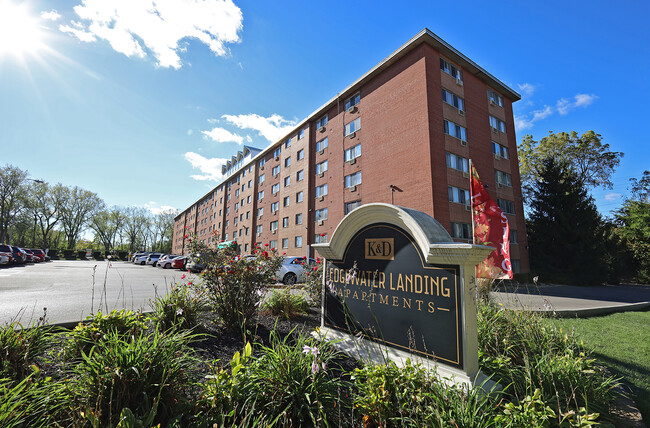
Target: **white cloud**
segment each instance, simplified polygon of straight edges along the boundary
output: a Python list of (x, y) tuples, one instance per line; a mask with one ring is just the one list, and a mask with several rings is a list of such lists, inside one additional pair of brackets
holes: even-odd
[(533, 111), (523, 116), (515, 116), (515, 126), (517, 130), (522, 130), (529, 129), (533, 127), (535, 122), (542, 120), (549, 116), (553, 113), (553, 109), (549, 106), (545, 106), (544, 109), (538, 110)]
[(209, 138), (216, 142), (223, 143), (230, 142), (234, 142), (242, 146), (244, 139), (242, 136), (235, 134), (223, 128), (216, 127), (209, 131), (201, 131), (204, 136)]
[(616, 201), (622, 198), (622, 194), (616, 193), (609, 193), (605, 195), (604, 199), (607, 201)]
[(196, 39), (206, 45), (217, 57), (229, 54), (225, 44), (240, 42), (239, 33), (243, 27), (243, 18), (241, 10), (230, 0), (113, 0), (109, 2), (104, 0), (83, 0), (74, 10), (84, 24), (72, 22), (72, 26), (64, 25), (59, 27), (61, 31), (71, 34), (82, 41), (87, 42), (103, 39), (109, 42), (113, 49), (128, 56), (146, 57), (149, 53), (155, 57), (159, 66), (179, 69), (183, 64), (178, 54), (186, 49), (187, 44), (181, 42), (186, 39)]
[(576, 94), (572, 100), (565, 98), (560, 98), (556, 103), (555, 107), (547, 106), (540, 110), (536, 110), (520, 115), (515, 115), (515, 126), (517, 130), (524, 130), (532, 128), (535, 123), (548, 117), (556, 112), (561, 115), (566, 115), (572, 110), (579, 107), (586, 107), (592, 104), (598, 97), (593, 94)]
[(186, 132), (187, 135), (189, 136), (193, 135), (193, 131), (194, 132), (192, 129), (188, 129)]
[(575, 94), (573, 101), (568, 100), (564, 98), (558, 100), (557, 105), (557, 110), (559, 114), (564, 115), (568, 114), (568, 112), (576, 108), (581, 107), (586, 107), (594, 103), (598, 97), (593, 94)]
[(52, 11), (42, 12), (40, 13), (41, 18), (47, 20), (52, 21), (56, 21), (61, 18), (61, 15), (55, 10), (50, 10)]
[(175, 213), (179, 211), (175, 208), (171, 206), (164, 205), (160, 205), (156, 202), (155, 201), (151, 201), (149, 202), (144, 204), (144, 208), (148, 209), (152, 214), (157, 215), (163, 213), (168, 213), (170, 212)]
[(525, 96), (531, 96), (534, 92), (536, 88), (535, 87), (535, 86), (529, 83), (524, 83), (522, 84), (517, 84), (518, 87), (521, 93)]
[(296, 123), (295, 121), (288, 120), (277, 114), (274, 114), (269, 117), (265, 117), (255, 114), (249, 114), (245, 115), (223, 115), (222, 118), (242, 129), (250, 129), (258, 131), (261, 136), (273, 143), (286, 135), (292, 130)]
[(219, 182), (222, 178), (221, 167), (227, 163), (227, 159), (215, 158), (206, 158), (194, 152), (188, 152), (184, 154), (185, 159), (191, 163), (192, 167), (197, 168), (201, 171), (202, 175), (191, 175), (190, 177), (196, 180), (203, 181), (209, 180)]

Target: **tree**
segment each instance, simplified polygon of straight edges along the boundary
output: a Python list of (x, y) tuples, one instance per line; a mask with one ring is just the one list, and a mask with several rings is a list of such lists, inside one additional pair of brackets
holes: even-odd
[(147, 233), (148, 223), (149, 222), (147, 209), (142, 208), (130, 207), (125, 210), (125, 218), (123, 232), (127, 239), (129, 247), (129, 251), (131, 252), (135, 251), (137, 247), (141, 245), (146, 245), (146, 241), (143, 243), (142, 237)]
[(622, 207), (616, 212), (615, 217), (618, 228), (618, 233), (625, 242), (627, 247), (635, 261), (636, 274), (638, 282), (650, 283), (650, 171), (645, 170), (640, 180), (635, 179), (631, 179), (632, 187), (632, 196), (624, 202)]
[(61, 214), (61, 205), (67, 189), (61, 183), (51, 186), (44, 182), (33, 182), (29, 188), (29, 195), (27, 199), (27, 208), (34, 222), (34, 227), (33, 231), (34, 239), (33, 247), (39, 246), (36, 242), (36, 227), (38, 226), (41, 238), (41, 245), (43, 249), (50, 248), (52, 232), (55, 226), (59, 223)]
[(0, 169), (0, 243), (9, 241), (9, 229), (16, 216), (24, 207), (24, 202), (25, 184), (28, 174), (28, 172), (8, 164)]
[(526, 201), (530, 204), (530, 198), (536, 181), (541, 177), (545, 160), (551, 157), (564, 164), (571, 170), (574, 179), (583, 187), (587, 189), (597, 187), (612, 188), (611, 176), (619, 164), (624, 153), (609, 151), (609, 144), (602, 144), (601, 136), (593, 131), (589, 131), (580, 136), (573, 130), (570, 134), (563, 132), (556, 134), (552, 133), (538, 141), (533, 140), (532, 135), (525, 135), (518, 149), (522, 186)]
[(66, 239), (68, 249), (74, 249), (77, 239), (92, 217), (92, 214), (101, 208), (104, 203), (95, 193), (85, 190), (76, 186), (68, 189), (62, 199), (61, 212), (61, 221)]
[(179, 213), (175, 210), (169, 210), (158, 213), (154, 216), (153, 223), (156, 233), (159, 237), (160, 240), (157, 246), (158, 250), (165, 253), (171, 252), (175, 216)]
[(577, 177), (577, 173), (568, 160), (549, 157), (543, 161), (540, 175), (532, 190), (531, 215), (527, 224), (531, 263), (531, 270), (540, 275), (543, 281), (558, 282), (573, 284), (600, 284), (605, 282), (606, 269), (604, 269), (605, 248), (601, 226), (602, 221), (594, 203), (593, 198), (589, 197), (582, 181)]
[(109, 252), (115, 248), (117, 235), (121, 232), (126, 220), (126, 215), (123, 208), (115, 206), (114, 207), (97, 211), (91, 218), (90, 227), (96, 232), (96, 239), (98, 239), (104, 247), (105, 252)]

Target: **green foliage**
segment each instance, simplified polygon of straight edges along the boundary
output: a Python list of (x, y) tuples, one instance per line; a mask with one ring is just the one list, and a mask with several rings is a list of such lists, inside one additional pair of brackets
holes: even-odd
[(104, 341), (109, 333), (114, 332), (119, 336), (124, 338), (132, 336), (141, 336), (145, 331), (147, 327), (145, 319), (142, 314), (126, 310), (118, 311), (114, 310), (105, 316), (100, 310), (96, 315), (88, 317), (85, 323), (78, 324), (67, 337), (66, 344), (64, 348), (64, 355), (66, 359), (73, 359), (81, 356), (82, 353), (88, 353), (93, 346)]
[(153, 303), (154, 312), (153, 317), (161, 330), (167, 330), (172, 328), (185, 329), (191, 329), (198, 325), (199, 317), (200, 312), (204, 310), (206, 305), (204, 297), (204, 290), (199, 290), (196, 292), (187, 285), (183, 284), (179, 284), (171, 289), (171, 290), (166, 296), (155, 299)]
[[(129, 413), (149, 426), (153, 423), (167, 424), (175, 415), (181, 414), (186, 402), (188, 386), (193, 367), (196, 363), (191, 349), (188, 345), (195, 337), (186, 332), (171, 334), (164, 334), (155, 329), (151, 334), (126, 337), (113, 330), (87, 352), (82, 352), (82, 359), (71, 367), (71, 378), (66, 384), (67, 392), (70, 398), (72, 417), (80, 417), (90, 422), (92, 426), (115, 426), (123, 415), (130, 419)], [(83, 409), (83, 414), (76, 414), (75, 409)], [(124, 414), (126, 407), (130, 410)]]
[(290, 288), (281, 291), (275, 290), (272, 293), (263, 304), (261, 308), (264, 311), (276, 316), (281, 316), (287, 319), (293, 318), (297, 315), (306, 313), (309, 307), (309, 303), (301, 293), (292, 293)]
[(275, 249), (269, 251), (258, 248), (254, 250), (255, 258), (242, 258), (235, 256), (231, 250), (212, 248), (193, 239), (190, 245), (191, 253), (200, 258), (201, 262), (206, 264), (206, 268), (201, 274), (202, 281), (200, 285), (205, 288), (206, 297), (218, 316), (227, 328), (244, 332), (255, 324), (258, 310), (262, 297), (267, 286), (273, 279), (282, 262), (282, 257), (278, 256)]
[(528, 395), (518, 404), (511, 402), (505, 404), (501, 414), (498, 415), (494, 418), (497, 425), (505, 428), (532, 427), (548, 427), (555, 418), (556, 414), (551, 407), (547, 406), (543, 399), (540, 388), (535, 390), (532, 396)]
[(354, 397), (354, 406), (363, 416), (363, 422), (366, 427), (378, 426), (382, 427), (405, 426), (417, 427), (424, 426), (448, 426), (467, 427), (490, 426), (495, 415), (495, 395), (492, 391), (486, 392), (479, 388), (468, 390), (460, 386), (446, 385), (432, 373), (420, 365), (414, 365), (408, 359), (406, 365), (399, 369), (392, 361), (384, 365), (368, 365), (360, 369), (356, 369), (353, 377), (357, 391)]
[(577, 186), (588, 188), (601, 186), (607, 188), (612, 188), (611, 176), (620, 162), (623, 153), (609, 151), (609, 144), (602, 144), (601, 136), (593, 131), (589, 131), (580, 136), (573, 130), (570, 134), (563, 132), (556, 134), (552, 133), (538, 141), (533, 140), (532, 135), (526, 135), (519, 146), (518, 153), (523, 190), (528, 203), (532, 202), (529, 191), (544, 172), (545, 168), (544, 162), (547, 158), (551, 157), (568, 166), (575, 178)]
[(11, 323), (0, 327), (0, 378), (7, 378), (18, 381), (25, 379), (32, 371), (31, 366), (34, 362), (37, 356), (43, 354), (47, 343), (47, 331), (42, 324), (44, 321), (44, 315), (39, 321), (32, 326), (32, 328), (26, 329), (19, 323)]
[(601, 220), (592, 198), (587, 196), (586, 190), (581, 185), (575, 174), (567, 163), (553, 158), (546, 158), (543, 164), (544, 168), (533, 190), (534, 198), (531, 204), (531, 215), (527, 224), (530, 252), (531, 270), (540, 275), (540, 279), (545, 282), (557, 282), (571, 284), (600, 284), (604, 282), (607, 273), (604, 268), (605, 248), (601, 230)]
[(307, 273), (305, 283), (305, 289), (308, 294), (312, 304), (319, 305), (321, 304), (323, 288), (323, 280), (324, 260), (317, 258), (316, 261), (316, 265), (307, 269)]
[(618, 379), (614, 379), (592, 359), (574, 334), (564, 333), (547, 320), (538, 315), (528, 312), (500, 311), (486, 304), (479, 304), (478, 320), (479, 332), (479, 365), (485, 372), (493, 375), (495, 380), (507, 387), (506, 392), (512, 396), (515, 402), (519, 400), (523, 402), (526, 396), (534, 396), (536, 389), (540, 389), (546, 403), (560, 416), (583, 406), (588, 410), (595, 409), (599, 411), (606, 410), (616, 397), (615, 389), (619, 384)]

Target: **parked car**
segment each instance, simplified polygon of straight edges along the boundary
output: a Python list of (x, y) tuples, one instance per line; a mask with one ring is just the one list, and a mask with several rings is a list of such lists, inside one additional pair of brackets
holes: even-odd
[(40, 260), (39, 259), (38, 257), (34, 257), (32, 251), (29, 249), (23, 249), (23, 250), (26, 254), (27, 260), (25, 260), (29, 263), (35, 263)]
[(131, 255), (131, 262), (138, 264), (140, 264), (141, 263), (136, 263), (136, 260), (141, 257), (144, 256), (146, 257), (149, 253), (150, 252), (136, 252)]
[(11, 246), (13, 255), (13, 263), (16, 264), (23, 264), (26, 262), (27, 258), (26, 253), (20, 248), (15, 246)]
[(305, 263), (306, 257), (286, 257), (280, 268), (276, 273), (276, 281), (282, 282), (286, 285), (292, 285), (298, 282), (305, 282), (307, 272), (306, 267), (315, 264), (316, 260), (310, 258), (308, 263), (306, 266)]
[(40, 249), (31, 249), (33, 256), (39, 259), (40, 262), (47, 261), (45, 253)]
[(5, 253), (0, 253), (0, 265), (5, 265), (9, 264), (10, 260), (11, 260), (9, 256)]
[(147, 257), (145, 262), (147, 265), (151, 265), (155, 267), (159, 259), (163, 254), (161, 253), (150, 253)]
[(168, 269), (172, 267), (172, 261), (177, 258), (182, 256), (171, 254), (165, 254), (160, 257), (156, 265), (157, 267), (165, 269)]
[(6, 257), (8, 261), (7, 262), (6, 264), (11, 264), (13, 261), (13, 252), (11, 246), (3, 244), (0, 244), (0, 257)]
[(172, 261), (172, 268), (176, 269), (185, 270), (187, 258), (186, 256), (181, 256), (174, 258)]
[(134, 259), (133, 263), (141, 265), (145, 265), (148, 257), (148, 254), (142, 254), (140, 255), (136, 255), (134, 258)]
[(206, 267), (205, 263), (201, 259), (201, 254), (196, 254), (188, 256), (186, 263), (186, 267), (190, 272), (199, 273), (203, 271)]

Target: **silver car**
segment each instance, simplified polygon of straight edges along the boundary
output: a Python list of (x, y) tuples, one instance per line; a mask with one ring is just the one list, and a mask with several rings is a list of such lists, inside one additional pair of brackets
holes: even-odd
[(286, 257), (280, 268), (276, 273), (276, 281), (284, 283), (286, 285), (292, 285), (298, 282), (305, 282), (308, 268), (316, 263), (316, 260), (310, 258), (308, 264), (305, 264), (305, 257)]
[(151, 265), (155, 267), (159, 259), (163, 254), (161, 253), (150, 253), (147, 258), (145, 262), (147, 265)]

